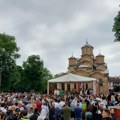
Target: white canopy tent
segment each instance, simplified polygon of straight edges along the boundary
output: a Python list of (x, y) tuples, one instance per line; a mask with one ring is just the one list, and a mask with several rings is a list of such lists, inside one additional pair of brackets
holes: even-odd
[(60, 77), (49, 80), (48, 81), (48, 85), (47, 90), (48, 92), (47, 93), (49, 94), (49, 83), (75, 83), (79, 82), (82, 83), (89, 82), (93, 82), (93, 91), (95, 91), (94, 88), (94, 86), (95, 88), (94, 83), (97, 82), (97, 79), (94, 78), (81, 76), (70, 73), (67, 74)]
[(68, 74), (60, 77), (49, 80), (47, 81), (50, 83), (59, 83), (64, 82), (62, 83), (67, 82), (87, 82), (96, 81), (96, 79), (94, 78), (81, 76), (70, 73), (68, 73)]

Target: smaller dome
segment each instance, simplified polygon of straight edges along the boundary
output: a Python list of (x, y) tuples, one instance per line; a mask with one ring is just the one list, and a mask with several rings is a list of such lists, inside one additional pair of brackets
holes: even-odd
[(72, 55), (69, 59), (78, 59), (76, 58)]
[(99, 56), (104, 57), (104, 54), (103, 56), (100, 52), (96, 57), (98, 56), (99, 58)]

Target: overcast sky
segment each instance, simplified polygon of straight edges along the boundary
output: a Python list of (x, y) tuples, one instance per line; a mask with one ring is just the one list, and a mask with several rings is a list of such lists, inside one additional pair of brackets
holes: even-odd
[(120, 76), (120, 43), (113, 42), (114, 40), (114, 34), (112, 31), (112, 27), (114, 22), (114, 18), (117, 14), (120, 9), (119, 5), (120, 1), (118, 0), (0, 0), (0, 33), (4, 33), (9, 34), (15, 36), (17, 44), (20, 48), (19, 54), (21, 54), (21, 58), (17, 62), (17, 64), (21, 65), (23, 61), (26, 61), (28, 56), (33, 54), (40, 55), (41, 59), (43, 59), (45, 67), (46, 67), (54, 74), (67, 71), (68, 63), (68, 58), (72, 56), (72, 52), (75, 57), (80, 58), (81, 54), (81, 47), (85, 44), (87, 39), (89, 43), (94, 47), (94, 56), (98, 55), (100, 49), (101, 54), (105, 55), (105, 62), (107, 63), (110, 75), (111, 76)]

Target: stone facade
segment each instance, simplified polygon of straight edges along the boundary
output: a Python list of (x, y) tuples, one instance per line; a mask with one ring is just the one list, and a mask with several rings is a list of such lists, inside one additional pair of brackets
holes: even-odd
[[(94, 47), (87, 43), (89, 42), (86, 42), (86, 44), (80, 49), (82, 49), (82, 53), (81, 58), (75, 58), (74, 56), (70, 57), (68, 61), (69, 61), (68, 72), (72, 72), (71, 73), (87, 77), (92, 77), (97, 79), (99, 83), (98, 89), (97, 90), (97, 94), (98, 92), (101, 93), (108, 93), (109, 91), (108, 86), (109, 72), (107, 68), (107, 66), (104, 60), (104, 58), (105, 56), (99, 53), (99, 56), (98, 54), (95, 58), (93, 53)], [(92, 86), (88, 84), (87, 86)]]

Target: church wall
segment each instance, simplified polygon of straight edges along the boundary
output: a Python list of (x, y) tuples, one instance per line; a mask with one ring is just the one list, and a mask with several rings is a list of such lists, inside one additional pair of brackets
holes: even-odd
[(68, 70), (70, 72), (74, 72), (75, 71), (75, 67), (69, 67)]
[(90, 67), (92, 67), (93, 66), (91, 62), (84, 60), (83, 59), (80, 63), (80, 65), (86, 65)]
[(106, 69), (104, 65), (100, 65), (96, 68), (99, 69), (102, 71), (104, 71)]
[(89, 61), (92, 65), (93, 63), (93, 58), (87, 55), (83, 55), (85, 56), (82, 56), (82, 60), (80, 61)]
[(76, 71), (75, 74), (78, 75), (82, 76), (86, 76), (86, 77), (90, 75), (85, 71), (79, 70), (81, 71)]

